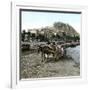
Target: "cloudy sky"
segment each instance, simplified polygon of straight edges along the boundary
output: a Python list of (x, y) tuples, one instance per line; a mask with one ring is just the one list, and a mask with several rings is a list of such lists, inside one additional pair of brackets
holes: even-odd
[(32, 11), (34, 12), (30, 11), (22, 11), (22, 31), (23, 29), (27, 30), (28, 29), (39, 28), (47, 26), (52, 26), (54, 22), (58, 22), (58, 21), (69, 24), (70, 25), (78, 32), (80, 33), (81, 27), (81, 14), (71, 13), (60, 13), (46, 12), (36, 12)]

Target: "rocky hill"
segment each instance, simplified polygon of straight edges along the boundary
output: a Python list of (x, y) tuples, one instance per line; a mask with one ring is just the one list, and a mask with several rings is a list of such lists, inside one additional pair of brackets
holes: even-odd
[[(52, 27), (48, 26), (41, 29), (39, 33), (43, 33), (44, 35), (48, 35), (48, 37), (54, 35), (58, 34), (59, 36), (63, 37), (65, 35), (73, 37), (74, 36), (81, 36), (79, 34), (71, 25), (60, 22), (55, 22)], [(63, 36), (63, 34), (64, 34), (64, 35)]]
[(74, 35), (76, 36), (80, 34), (77, 32), (76, 31), (71, 25), (60, 22), (55, 22), (53, 25), (54, 30), (55, 30), (59, 33), (65, 32), (66, 34), (71, 36)]

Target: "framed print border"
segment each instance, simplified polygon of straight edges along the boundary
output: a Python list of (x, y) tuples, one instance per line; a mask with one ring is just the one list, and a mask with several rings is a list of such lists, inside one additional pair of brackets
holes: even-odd
[[(29, 87), (42, 86), (55, 85), (57, 82), (57, 85), (64, 84), (62, 85), (69, 84), (77, 84), (87, 82), (87, 51), (86, 53), (87, 47), (87, 20), (86, 22), (87, 18), (87, 7), (85, 6), (65, 5), (55, 4), (57, 5), (53, 4), (36, 3), (17, 2), (11, 2), (11, 87), (14, 88)], [(80, 40), (81, 38), (80, 43), (81, 47), (80, 48), (80, 64), (81, 62), (80, 66), (81, 68), (80, 70), (81, 74), (80, 72), (80, 77), (60, 77), (56, 78), (36, 79), (20, 80), (20, 65), (19, 67), (20, 61), (19, 63), (20, 57), (20, 27), (21, 29), (20, 21), (21, 17), (20, 19), (20, 9), (29, 9), (44, 10), (59, 11), (76, 12), (81, 12), (82, 17), (81, 18), (81, 31)]]

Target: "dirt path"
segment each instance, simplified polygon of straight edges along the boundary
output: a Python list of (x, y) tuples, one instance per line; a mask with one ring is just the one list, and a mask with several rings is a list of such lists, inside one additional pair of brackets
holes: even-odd
[(21, 79), (24, 78), (22, 79), (27, 78), (37, 78), (52, 77), (57, 77), (72, 76), (79, 76), (80, 74), (80, 69), (77, 65), (75, 68), (75, 64), (74, 60), (65, 58), (57, 61), (53, 61), (52, 59), (49, 61), (45, 63), (43, 63), (41, 62), (41, 58), (40, 54), (25, 54), (27, 55), (22, 55), (21, 58), (20, 72), (21, 71), (20, 73)]

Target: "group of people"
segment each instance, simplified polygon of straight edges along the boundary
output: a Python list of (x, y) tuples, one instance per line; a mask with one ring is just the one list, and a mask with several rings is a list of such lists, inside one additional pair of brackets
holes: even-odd
[(57, 55), (61, 57), (64, 56), (64, 52), (65, 52), (63, 47), (60, 45), (58, 45), (54, 42), (49, 43), (51, 42), (47, 42), (48, 47), (50, 48), (57, 53)]
[(41, 51), (42, 62), (45, 61), (51, 56), (55, 59), (53, 60), (58, 60), (62, 57), (64, 56), (65, 52), (64, 47), (63, 49), (62, 45), (59, 45), (54, 42), (47, 42), (45, 46), (45, 44), (43, 45), (39, 45), (38, 49), (38, 53), (40, 53)]

